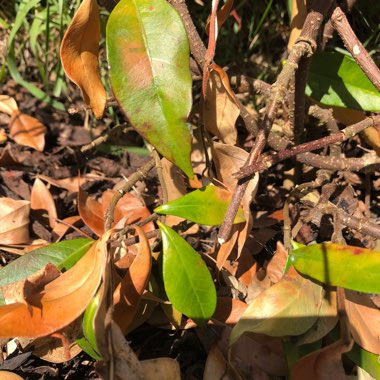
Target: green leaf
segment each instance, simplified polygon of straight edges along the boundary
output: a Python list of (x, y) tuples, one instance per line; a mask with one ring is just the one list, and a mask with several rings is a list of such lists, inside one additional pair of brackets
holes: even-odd
[(94, 328), (94, 319), (99, 305), (103, 290), (98, 290), (98, 291), (94, 298), (91, 300), (86, 309), (83, 316), (82, 327), (82, 334), (76, 341), (81, 348), (88, 354), (92, 357), (97, 360), (101, 360), (102, 359), (99, 353), (96, 340)]
[[(213, 185), (209, 185), (201, 189), (196, 190), (181, 197), (158, 207), (154, 211), (159, 214), (172, 215), (178, 216), (200, 224), (209, 225), (220, 225), (223, 221), (229, 204), (231, 199), (231, 192), (219, 188)], [(240, 223), (245, 221), (244, 214), (242, 208), (240, 207), (233, 223)]]
[[(36, 249), (15, 260), (0, 270), (0, 286), (23, 280), (29, 276), (43, 268), (46, 264), (50, 263), (55, 265), (61, 270), (68, 270), (87, 252), (94, 242), (92, 239), (75, 239), (73, 240), (65, 241), (48, 245), (44, 247)], [(0, 298), (0, 304), (2, 304), (2, 300)]]
[(334, 106), (376, 112), (380, 110), (380, 93), (352, 58), (344, 54), (334, 52), (332, 53), (319, 53), (314, 55), (311, 64), (306, 91), (307, 95), (327, 106)]
[(186, 32), (179, 14), (170, 6), (166, 0), (121, 0), (112, 11), (107, 24), (107, 53), (110, 66), (110, 78), (114, 94), (121, 107), (136, 130), (147, 140), (164, 156), (184, 171), (189, 177), (193, 177), (193, 173), (190, 160), (191, 142), (191, 132), (186, 120), (191, 108), (191, 75), (189, 67), (189, 45)]
[(212, 277), (205, 263), (197, 252), (180, 236), (173, 230), (165, 224), (158, 222), (162, 237), (163, 245), (163, 277), (165, 289), (169, 300), (176, 309), (192, 319), (198, 324), (204, 324), (210, 319), (214, 312), (216, 307), (216, 292)]
[(380, 293), (380, 253), (366, 249), (352, 246), (339, 245), (331, 243), (324, 243), (304, 247), (293, 251), (289, 255), (290, 260), (299, 272), (326, 284), (363, 292), (372, 293)]

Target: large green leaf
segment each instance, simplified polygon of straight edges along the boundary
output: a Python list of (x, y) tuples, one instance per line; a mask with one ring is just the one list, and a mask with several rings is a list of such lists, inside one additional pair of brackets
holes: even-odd
[(107, 24), (107, 47), (108, 61), (110, 65), (110, 78), (114, 94), (121, 107), (136, 130), (147, 140), (164, 156), (183, 170), (189, 177), (193, 176), (190, 158), (191, 144), (191, 133), (186, 121), (191, 108), (191, 75), (189, 67), (189, 45), (185, 29), (179, 14), (170, 6), (166, 0), (121, 0), (112, 11)]
[(366, 249), (352, 246), (339, 245), (331, 243), (324, 243), (303, 247), (292, 251), (289, 256), (289, 260), (299, 272), (310, 277), (329, 285), (342, 287), (353, 290), (372, 293), (380, 293), (380, 253)]
[[(196, 190), (183, 196), (182, 197), (157, 207), (154, 211), (159, 214), (172, 215), (178, 216), (200, 224), (209, 225), (220, 225), (223, 221), (229, 204), (231, 199), (231, 193), (212, 185), (209, 185), (201, 189)], [(245, 221), (244, 214), (242, 208), (240, 207), (233, 223), (240, 223)]]
[(352, 58), (342, 53), (332, 52), (334, 53), (319, 53), (314, 55), (310, 69), (306, 93), (309, 96), (325, 105), (349, 108), (368, 111), (378, 112), (380, 109), (380, 93)]
[(73, 240), (65, 241), (48, 245), (34, 250), (15, 260), (0, 270), (0, 286), (23, 280), (41, 269), (49, 263), (53, 264), (60, 269), (68, 270), (87, 252), (94, 242), (92, 239), (75, 239)]
[(204, 324), (210, 319), (214, 312), (216, 307), (216, 290), (210, 273), (205, 263), (197, 252), (180, 236), (173, 230), (165, 224), (158, 222), (162, 237), (163, 245), (163, 277), (165, 289), (169, 300), (177, 310), (191, 318), (199, 324)]

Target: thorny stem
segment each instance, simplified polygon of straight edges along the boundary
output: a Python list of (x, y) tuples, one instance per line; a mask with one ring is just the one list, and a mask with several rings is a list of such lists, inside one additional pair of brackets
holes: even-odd
[(245, 166), (237, 173), (236, 178), (241, 179), (254, 174), (255, 172), (267, 169), (273, 165), (288, 158), (307, 152), (309, 152), (331, 144), (344, 142), (368, 127), (380, 125), (380, 116), (375, 116), (373, 117), (369, 117), (334, 134), (296, 146), (290, 149), (281, 151), (273, 155), (268, 156), (251, 166)]
[(343, 10), (337, 5), (332, 14), (331, 19), (332, 24), (340, 36), (345, 46), (350, 52), (352, 56), (367, 76), (380, 92), (380, 70), (370, 56), (367, 51), (361, 43), (352, 29)]
[(148, 174), (155, 166), (155, 160), (153, 159), (149, 161), (129, 177), (126, 184), (114, 194), (105, 215), (105, 231), (108, 231), (112, 226), (114, 219), (114, 214), (115, 208), (118, 202), (126, 193), (130, 191), (135, 184), (140, 180), (144, 179)]

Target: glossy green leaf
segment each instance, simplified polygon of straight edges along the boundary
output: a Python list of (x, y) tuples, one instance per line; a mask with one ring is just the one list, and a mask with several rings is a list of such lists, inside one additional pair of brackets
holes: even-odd
[(193, 177), (193, 173), (190, 160), (191, 142), (191, 133), (186, 121), (191, 108), (191, 76), (189, 66), (189, 45), (185, 29), (179, 14), (170, 6), (166, 0), (121, 0), (116, 6), (110, 15), (107, 26), (107, 53), (110, 66), (110, 77), (114, 95), (131, 123), (139, 133), (155, 147), (160, 153), (183, 170), (189, 177)]
[(197, 252), (180, 236), (173, 230), (165, 224), (158, 222), (162, 237), (163, 245), (163, 277), (165, 289), (169, 300), (178, 311), (193, 319), (196, 323), (201, 324), (207, 323), (215, 311), (216, 305), (216, 290), (210, 273), (205, 263)]
[[(44, 247), (36, 249), (15, 260), (0, 270), (0, 286), (23, 280), (43, 268), (46, 264), (50, 263), (56, 266), (61, 270), (68, 270), (87, 252), (94, 242), (92, 239), (73, 239), (75, 240), (65, 241), (48, 245)], [(2, 300), (0, 298), (0, 304), (2, 304)]]
[[(154, 211), (159, 214), (172, 215), (178, 216), (200, 224), (209, 225), (220, 225), (223, 221), (229, 204), (231, 199), (231, 193), (228, 191), (217, 187), (213, 185), (209, 185), (201, 189), (196, 190), (181, 197), (158, 207)], [(245, 221), (244, 214), (242, 208), (240, 207), (233, 223), (240, 223)]]
[(299, 272), (326, 284), (363, 292), (374, 293), (380, 293), (380, 253), (359, 247), (339, 245), (331, 243), (323, 243), (300, 248), (293, 251), (289, 254), (289, 260)]
[(97, 360), (101, 360), (95, 336), (94, 327), (94, 320), (99, 304), (102, 293), (101, 291), (98, 291), (96, 295), (90, 302), (87, 307), (83, 316), (82, 325), (82, 334), (77, 340), (78, 345), (88, 354), (92, 357)]
[(355, 61), (350, 56), (340, 53), (335, 52), (331, 53), (319, 53), (314, 55), (312, 61), (310, 69), (306, 91), (307, 95), (327, 106), (335, 106), (375, 112), (380, 111), (380, 93), (367, 77)]

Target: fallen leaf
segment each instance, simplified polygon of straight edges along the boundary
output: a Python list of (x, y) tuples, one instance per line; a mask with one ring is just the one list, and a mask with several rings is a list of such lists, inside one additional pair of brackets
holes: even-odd
[(227, 297), (217, 297), (217, 304), (216, 309), (213, 315), (212, 319), (224, 324), (229, 325), (234, 325), (237, 323), (248, 306), (245, 302), (235, 299)]
[(214, 70), (210, 71), (208, 87), (205, 100), (203, 104), (203, 110), (202, 115), (204, 124), (207, 129), (216, 136), (224, 143), (230, 145), (235, 145), (237, 141), (237, 131), (235, 124), (237, 119), (240, 114), (240, 110), (235, 100), (227, 91), (218, 72)]
[(169, 358), (155, 358), (157, 359), (144, 360), (140, 362), (143, 372), (145, 376), (144, 379), (147, 380), (181, 380), (181, 375), (179, 363), (175, 359)]
[(100, 77), (98, 60), (100, 35), (100, 22), (98, 5), (96, 0), (83, 0), (72, 20), (63, 38), (60, 50), (61, 62), (67, 76), (81, 89), (85, 104), (91, 108), (97, 118), (101, 118), (104, 112), (106, 101), (106, 93)]
[(14, 373), (8, 371), (0, 370), (0, 376), (1, 380), (25, 380), (22, 377)]
[(79, 186), (81, 186), (89, 181), (101, 180), (103, 178), (102, 177), (94, 175), (89, 174), (87, 175), (82, 175), (78, 178), (77, 176), (75, 177), (64, 178), (60, 179), (56, 179), (43, 175), (38, 175), (39, 178), (44, 181), (56, 187), (60, 188), (65, 189), (71, 192), (78, 192), (79, 190)]
[(293, 367), (291, 370), (291, 376), (292, 380), (302, 380), (306, 379), (311, 380), (328, 380), (332, 379), (337, 380), (345, 380), (346, 376), (341, 359), (341, 354), (350, 351), (352, 347), (353, 341), (348, 345), (343, 344), (341, 340), (340, 340), (332, 344), (308, 355), (299, 360)]
[(346, 290), (346, 310), (350, 324), (352, 336), (357, 344), (366, 350), (375, 354), (380, 355), (380, 311), (372, 302), (369, 295)]
[[(55, 203), (53, 198), (50, 192), (44, 183), (38, 178), (36, 178), (33, 185), (31, 193), (31, 212), (35, 218), (45, 225), (49, 225), (53, 230), (57, 223), (57, 213)], [(48, 217), (44, 216), (47, 213)]]
[(20, 112), (21, 111), (17, 111), (12, 114), (12, 118), (9, 122), (10, 137), (18, 144), (23, 146), (27, 146), (41, 152), (44, 150), (45, 142), (45, 136), (47, 129), (40, 121), (35, 118)]
[(141, 242), (138, 245), (138, 253), (128, 271), (120, 283), (116, 288), (114, 292), (114, 312), (113, 317), (123, 333), (126, 332), (134, 317), (138, 308), (142, 293), (143, 293), (148, 283), (152, 265), (151, 252), (149, 242), (144, 232), (141, 227), (135, 227)]
[(303, 277), (298, 276), (291, 279), (286, 277), (282, 278), (278, 283), (260, 293), (253, 301), (246, 310), (237, 324), (232, 331), (231, 336), (232, 343), (236, 341), (243, 333), (247, 331), (266, 334), (270, 336), (275, 336), (299, 335), (305, 332), (314, 324), (318, 317), (321, 304), (322, 291), (322, 287)]
[(216, 380), (214, 379), (223, 380), (242, 380), (242, 377), (233, 369), (220, 350), (217, 345), (213, 345), (210, 350), (207, 357), (205, 368), (203, 376), (203, 380)]
[[(223, 5), (219, 11), (217, 13), (217, 22), (218, 30), (220, 30), (221, 26), (222, 26), (229, 16), (234, 2), (234, 0), (227, 0)], [(208, 19), (206, 23), (206, 25), (205, 29), (207, 34), (209, 34), (209, 29), (210, 19)]]
[(30, 202), (22, 200), (14, 200), (10, 198), (0, 198), (0, 240), (2, 244), (21, 244), (29, 241), (29, 222)]
[(6, 113), (11, 116), (17, 111), (18, 111), (18, 108), (17, 103), (15, 99), (7, 95), (0, 95), (0, 112)]
[(79, 225), (83, 225), (82, 219), (79, 215), (75, 215), (66, 218), (61, 221), (65, 223), (62, 223), (58, 220), (52, 232), (57, 236), (56, 242), (57, 241), (61, 240), (64, 235), (73, 227), (70, 226), (74, 226), (76, 227)]
[(81, 259), (70, 269), (54, 280), (48, 283), (42, 291), (31, 292), (25, 300), (27, 304), (23, 303), (16, 303), (0, 306), (0, 323), (2, 327), (0, 331), (0, 337), (6, 338), (18, 336), (25, 337), (40, 337), (49, 335), (66, 326), (81, 315), (95, 293), (101, 280), (101, 276), (105, 263), (105, 248), (108, 238), (108, 234), (105, 234), (101, 240), (97, 241)]
[(277, 243), (276, 251), (274, 255), (268, 265), (266, 269), (267, 275), (271, 281), (272, 283), (276, 283), (283, 277), (284, 273), (285, 265), (287, 261), (288, 257), (288, 254), (283, 244), (279, 241)]

